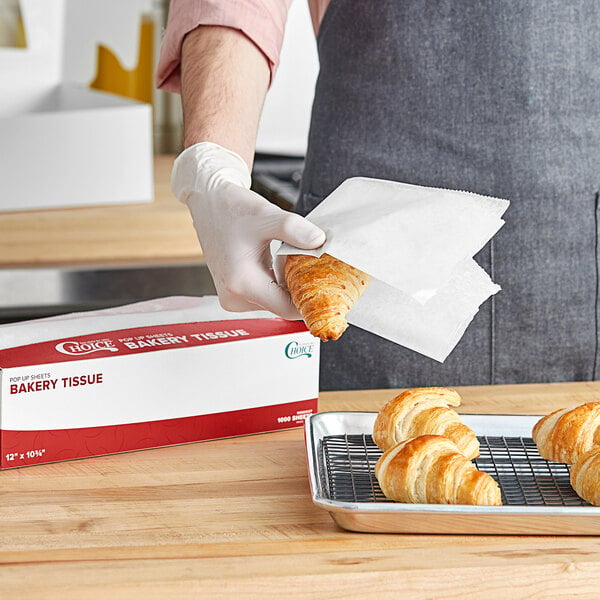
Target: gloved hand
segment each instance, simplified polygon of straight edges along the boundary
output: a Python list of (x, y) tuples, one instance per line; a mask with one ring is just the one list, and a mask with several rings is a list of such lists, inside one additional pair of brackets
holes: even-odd
[(250, 189), (251, 177), (248, 167), (240, 156), (216, 144), (203, 142), (188, 148), (177, 157), (172, 173), (171, 186), (176, 197), (188, 205), (201, 246), (223, 308), (232, 311), (268, 310), (286, 319), (299, 319), (299, 314), (290, 299), (288, 292), (275, 281), (270, 246), (271, 240), (280, 240), (302, 249), (315, 249), (324, 243), (325, 235), (322, 230), (299, 215), (284, 211)]

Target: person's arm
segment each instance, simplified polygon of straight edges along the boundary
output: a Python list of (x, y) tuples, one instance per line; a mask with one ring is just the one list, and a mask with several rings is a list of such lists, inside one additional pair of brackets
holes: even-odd
[(268, 60), (252, 41), (238, 30), (219, 26), (200, 26), (186, 36), (182, 48), (181, 87), (184, 124), (184, 146), (188, 147), (198, 142), (211, 141), (239, 154), (251, 169), (253, 161), (256, 136), (264, 99), (269, 86), (270, 72)]
[(225, 27), (200, 26), (186, 35), (182, 49), (182, 99), (184, 111), (184, 136), (186, 149), (176, 159), (172, 176), (172, 188), (176, 196), (188, 204), (207, 265), (211, 273), (221, 305), (227, 310), (238, 311), (265, 309), (286, 318), (295, 319), (300, 316), (290, 299), (289, 293), (274, 280), (270, 247), (272, 240), (280, 240), (299, 248), (314, 249), (323, 244), (326, 235), (317, 226), (296, 214), (284, 211), (249, 189), (257, 128), (270, 77), (269, 63), (260, 50), (238, 30)]

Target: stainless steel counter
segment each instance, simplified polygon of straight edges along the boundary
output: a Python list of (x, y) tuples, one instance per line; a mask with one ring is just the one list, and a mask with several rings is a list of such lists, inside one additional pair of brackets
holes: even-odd
[(104, 308), (165, 296), (179, 295), (198, 296), (215, 294), (214, 284), (205, 264), (136, 267), (44, 268), (0, 269), (0, 322), (8, 322), (71, 312)]

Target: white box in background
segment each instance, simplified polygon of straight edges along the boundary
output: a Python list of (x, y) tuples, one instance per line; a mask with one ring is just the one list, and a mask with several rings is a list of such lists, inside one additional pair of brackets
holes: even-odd
[(116, 52), (125, 68), (131, 69), (136, 65), (141, 17), (151, 0), (21, 0), (21, 11), (27, 38), (27, 48), (0, 48), (0, 211), (152, 201), (153, 195), (152, 106), (88, 88), (95, 74), (97, 45), (102, 43)]
[(307, 1), (291, 2), (289, 9), (279, 64), (274, 79), (265, 99), (257, 134), (256, 152), (284, 156), (304, 157), (306, 153), (312, 106), (319, 67), (316, 40)]
[[(311, 335), (301, 321), (229, 314), (225, 320), (189, 321), (199, 314), (209, 315), (202, 306), (170, 311), (151, 302), (132, 306), (150, 306), (154, 312), (111, 316), (111, 310), (76, 314), (69, 318), (0, 326), (0, 468), (8, 468), (291, 428), (301, 426), (305, 418), (317, 410), (318, 394), (319, 341)], [(2, 342), (31, 341), (32, 326), (42, 331), (47, 323), (47, 330), (36, 337), (46, 337), (53, 331), (85, 331), (89, 333), (7, 347)], [(130, 322), (134, 327), (103, 330), (107, 325)], [(140, 320), (158, 324), (139, 326)], [(169, 323), (177, 314), (180, 322)]]

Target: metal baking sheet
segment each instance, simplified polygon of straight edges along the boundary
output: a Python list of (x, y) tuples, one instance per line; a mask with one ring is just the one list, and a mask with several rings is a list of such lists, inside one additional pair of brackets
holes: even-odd
[(338, 526), (351, 531), (392, 533), (556, 535), (600, 535), (600, 508), (589, 505), (575, 494), (569, 483), (569, 468), (566, 464), (549, 462), (541, 458), (531, 438), (532, 427), (542, 417), (535, 415), (461, 415), (463, 422), (474, 430), (480, 441), (482, 455), (474, 461), (478, 468), (489, 473), (498, 482), (502, 492), (503, 506), (485, 506), (399, 503), (388, 500), (382, 493), (373, 472), (374, 465), (381, 453), (372, 440), (371, 433), (377, 413), (365, 412), (327, 412), (313, 415), (305, 421), (305, 437), (312, 498), (316, 505), (328, 511)]

